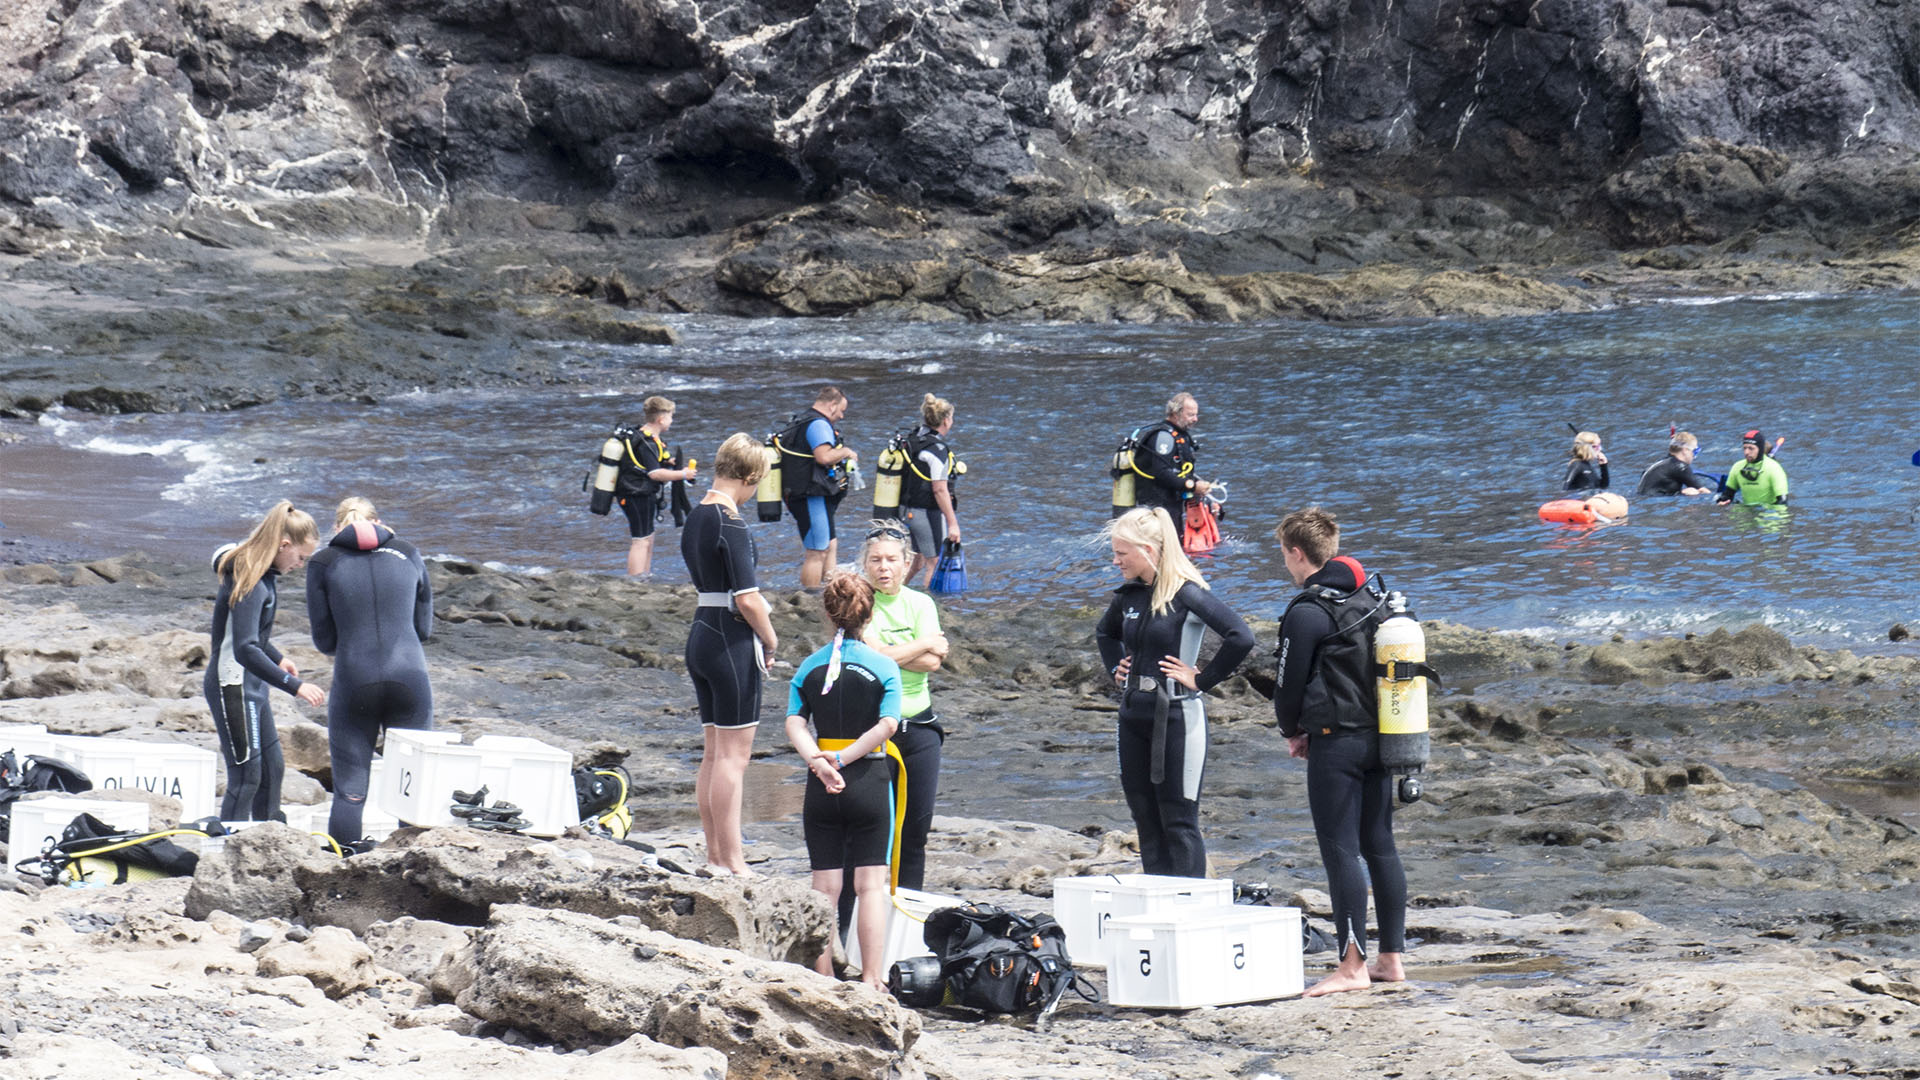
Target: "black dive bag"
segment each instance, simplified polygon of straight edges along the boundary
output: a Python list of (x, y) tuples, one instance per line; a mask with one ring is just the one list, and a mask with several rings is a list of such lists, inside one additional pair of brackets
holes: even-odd
[[(923, 940), (935, 956), (900, 962), (890, 974), (890, 981), (917, 986), (910, 1005), (953, 1005), (990, 1014), (1038, 1013), (1043, 1020), (1050, 1016), (1070, 988), (1089, 1001), (1098, 1000), (1090, 982), (1075, 974), (1066, 947), (1065, 932), (1050, 915), (1023, 916), (986, 903), (973, 903), (937, 910), (926, 920)], [(938, 980), (929, 979), (929, 960), (938, 962)]]

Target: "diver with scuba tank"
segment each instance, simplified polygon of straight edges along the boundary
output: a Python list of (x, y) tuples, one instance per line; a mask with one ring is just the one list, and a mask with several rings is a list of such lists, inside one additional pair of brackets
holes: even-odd
[[(837, 545), (834, 516), (851, 483), (857, 487), (858, 454), (845, 444), (837, 425), (847, 412), (849, 400), (837, 386), (822, 386), (809, 408), (794, 416), (768, 441), (776, 456), (762, 489), (778, 485), (781, 502), (793, 516), (804, 547), (800, 576), (802, 588), (819, 589), (829, 568), (836, 565)], [(763, 495), (762, 520), (766, 520)]]
[[(589, 508), (596, 514), (606, 514), (617, 501), (629, 523), (630, 545), (626, 562), (628, 576), (644, 579), (650, 575), (654, 528), (669, 485), (690, 483), (697, 478), (697, 462), (689, 461), (682, 465), (661, 439), (673, 424), (675, 403), (664, 396), (652, 395), (643, 402), (645, 421), (637, 428), (625, 424), (615, 429), (604, 445), (592, 483), (593, 497)], [(673, 488), (684, 500), (684, 487)]]
[[(1211, 528), (1218, 502), (1224, 498), (1224, 489), (1209, 502), (1215, 485), (1197, 476), (1197, 440), (1193, 432), (1201, 413), (1194, 395), (1183, 391), (1167, 400), (1165, 419), (1129, 434), (1115, 453), (1110, 471), (1113, 481), (1111, 515), (1116, 518), (1135, 507), (1165, 509), (1182, 532), (1183, 546), (1191, 555), (1207, 551), (1218, 541), (1217, 528)], [(1205, 512), (1189, 515), (1196, 507), (1203, 507)]]
[[(1290, 578), (1303, 589), (1282, 615), (1273, 706), (1292, 756), (1306, 759), (1309, 807), (1328, 880), (1338, 944), (1338, 968), (1304, 992), (1309, 997), (1366, 988), (1374, 982), (1402, 981), (1407, 884), (1391, 831), (1397, 779), (1401, 802), (1420, 798), (1418, 773), (1429, 753), (1424, 689), (1432, 670), (1425, 665), (1423, 637), (1399, 594), (1386, 594), (1353, 557), (1339, 556), (1339, 528), (1332, 515), (1315, 507), (1289, 514), (1276, 531)], [(1378, 920), (1379, 955), (1368, 963), (1365, 936), (1369, 881)]]
[(962, 535), (952, 483), (967, 472), (965, 463), (958, 460), (946, 439), (955, 421), (952, 402), (927, 392), (922, 399), (920, 424), (911, 431), (897, 432), (877, 461), (873, 516), (879, 520), (897, 519), (905, 521), (914, 558), (906, 578), (921, 577), (921, 589), (929, 587), (937, 561), (948, 541), (958, 546)]

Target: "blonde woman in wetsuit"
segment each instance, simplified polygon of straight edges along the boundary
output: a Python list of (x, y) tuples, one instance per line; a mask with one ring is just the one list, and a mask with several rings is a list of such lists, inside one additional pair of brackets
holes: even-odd
[(1581, 431), (1576, 434), (1569, 456), (1569, 461), (1563, 484), (1563, 490), (1605, 489), (1609, 486), (1608, 460), (1602, 449), (1601, 440), (1598, 434), (1588, 431)]
[[(1123, 692), (1117, 725), (1122, 787), (1137, 828), (1145, 873), (1202, 878), (1208, 875), (1205, 845), (1199, 829), (1199, 797), (1208, 741), (1203, 694), (1230, 675), (1251, 650), (1255, 639), (1245, 622), (1214, 595), (1181, 547), (1181, 533), (1166, 510), (1156, 507), (1131, 510), (1108, 526), (1114, 562), (1125, 578), (1095, 632), (1104, 663)], [(1205, 670), (1195, 667), (1204, 632), (1210, 628), (1224, 640)]]
[(711, 870), (748, 875), (741, 829), (744, 778), (758, 724), (764, 674), (778, 645), (768, 605), (757, 584), (756, 549), (738, 504), (752, 496), (769, 463), (760, 441), (738, 432), (723, 441), (715, 456), (713, 481), (702, 502), (691, 511), (682, 532), (682, 553), (699, 599), (684, 654), (702, 721), (703, 753), (694, 788)]
[(225, 547), (215, 554), (214, 567), (220, 578), (211, 628), (212, 654), (203, 682), (227, 772), (227, 783), (220, 810), (222, 821), (281, 821), (280, 798), (284, 761), (269, 703), (268, 687), (279, 688), (316, 707), (327, 699), (320, 687), (300, 680), (296, 665), (271, 644), (270, 635), (277, 612), (277, 577), (304, 565), (317, 545), (317, 527), (312, 517), (283, 500), (273, 506), (242, 543)]

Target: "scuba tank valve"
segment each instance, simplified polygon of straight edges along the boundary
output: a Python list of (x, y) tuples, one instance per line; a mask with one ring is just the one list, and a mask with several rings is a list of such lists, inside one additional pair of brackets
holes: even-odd
[(1409, 610), (1405, 595), (1396, 591), (1387, 595), (1388, 616), (1374, 632), (1379, 747), (1382, 766), (1398, 776), (1397, 790), (1400, 801), (1411, 804), (1422, 796), (1420, 773), (1431, 758), (1427, 703), (1427, 687), (1424, 633)]
[(775, 522), (780, 519), (782, 491), (781, 456), (777, 447), (777, 436), (770, 434), (766, 441), (767, 470), (759, 482), (755, 496), (758, 506), (758, 520), (762, 522)]

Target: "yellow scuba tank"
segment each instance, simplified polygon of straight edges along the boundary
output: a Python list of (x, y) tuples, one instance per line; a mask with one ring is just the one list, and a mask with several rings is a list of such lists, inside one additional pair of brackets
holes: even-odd
[(619, 427), (603, 443), (592, 479), (589, 509), (592, 514), (607, 516), (613, 504), (621, 461), (626, 448), (623, 436), (631, 429)]
[(895, 519), (901, 516), (900, 506), (904, 471), (907, 459), (903, 436), (896, 432), (877, 458), (873, 516), (876, 519)]
[(1111, 517), (1117, 518), (1135, 507), (1137, 503), (1133, 454), (1137, 444), (1138, 430), (1125, 438), (1112, 458), (1110, 471), (1112, 478), (1111, 505)]
[(1433, 672), (1426, 662), (1424, 633), (1408, 608), (1405, 596), (1397, 591), (1387, 596), (1388, 617), (1379, 624), (1373, 635), (1376, 670), (1377, 716), (1381, 765), (1399, 776), (1397, 791), (1401, 802), (1412, 803), (1421, 797), (1422, 787), (1419, 775), (1431, 757), (1427, 699), (1428, 675)]
[(755, 497), (758, 504), (758, 519), (762, 522), (775, 522), (780, 519), (782, 490), (781, 457), (777, 447), (777, 436), (769, 435), (765, 444), (767, 450), (768, 466), (757, 487)]

